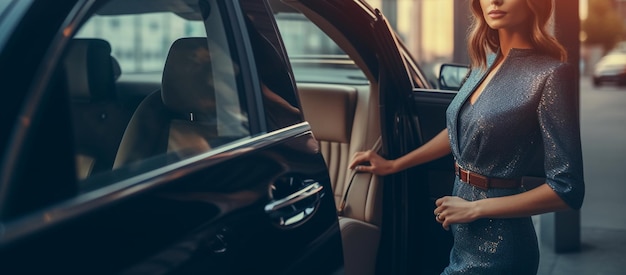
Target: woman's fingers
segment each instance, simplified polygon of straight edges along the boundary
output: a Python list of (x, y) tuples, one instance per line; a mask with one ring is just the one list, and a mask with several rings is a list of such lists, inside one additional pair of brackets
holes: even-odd
[(356, 152), (352, 159), (352, 160), (349, 166), (350, 169), (354, 169), (361, 164), (365, 162), (369, 162), (372, 156), (372, 155), (371, 151), (365, 151), (363, 152)]
[(374, 167), (370, 165), (358, 165), (355, 167), (356, 171), (361, 172), (373, 173), (374, 171)]
[(449, 230), (450, 224), (467, 223), (472, 222), (477, 219), (475, 213), (474, 205), (470, 202), (466, 200), (456, 196), (443, 196), (435, 201), (436, 206), (434, 213), (438, 222), (441, 223), (444, 229)]
[(355, 167), (359, 164), (363, 162), (363, 153), (365, 152), (356, 152), (353, 157), (351, 162), (349, 166), (350, 169), (355, 169)]
[(445, 197), (442, 197), (438, 199), (435, 201), (435, 205), (438, 207), (441, 207), (447, 197), (448, 196), (443, 196)]
[(445, 213), (441, 212), (437, 212), (436, 214), (435, 212), (435, 220), (440, 223), (445, 230), (449, 230), (449, 226), (450, 224), (447, 219), (446, 221)]
[(349, 169), (355, 169), (356, 166), (360, 163), (360, 159), (356, 157), (355, 158), (354, 157), (349, 165)]
[(445, 196), (438, 199), (437, 199), (435, 203), (437, 207), (435, 208), (434, 213), (436, 221), (440, 223), (445, 230), (449, 230), (449, 226), (450, 224), (449, 220), (446, 219), (446, 207), (444, 203), (448, 197), (446, 196)]
[(354, 169), (358, 172), (365, 172), (375, 174), (380, 176), (390, 174), (392, 171), (391, 162), (382, 157), (374, 151), (368, 150), (369, 151), (360, 152), (356, 152), (349, 166), (350, 169)]

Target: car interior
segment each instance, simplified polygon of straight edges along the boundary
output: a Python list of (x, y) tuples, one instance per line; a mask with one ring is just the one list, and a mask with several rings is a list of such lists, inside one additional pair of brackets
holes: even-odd
[[(86, 182), (85, 191), (93, 188), (88, 182), (105, 172), (117, 169), (128, 170), (131, 165), (158, 156), (176, 154), (173, 159), (160, 160), (168, 163), (208, 151), (213, 147), (250, 135), (246, 127), (247, 115), (242, 110), (241, 94), (232, 101), (220, 96), (215, 86), (232, 90), (233, 76), (225, 72), (215, 72), (220, 67), (210, 62), (227, 62), (209, 58), (207, 38), (191, 36), (175, 37), (167, 50), (166, 58), (161, 68), (162, 78), (158, 70), (140, 74), (127, 73), (124, 51), (117, 49), (106, 36), (86, 35), (73, 38), (63, 63), (70, 92), (76, 149), (76, 162), (77, 178)], [(374, 274), (380, 241), (382, 218), (382, 186), (377, 177), (367, 173), (354, 173), (347, 168), (354, 152), (376, 148), (380, 141), (380, 127), (378, 107), (378, 89), (375, 78), (366, 72), (369, 77), (369, 85), (353, 85), (330, 83), (302, 82), (295, 78), (304, 117), (310, 124), (314, 135), (318, 141), (329, 171), (338, 212), (344, 252), (345, 274)], [(116, 16), (116, 9), (123, 9), (122, 1), (113, 1), (114, 5), (103, 8), (102, 16)], [(356, 65), (361, 61), (347, 41), (339, 41), (339, 46), (355, 59)], [(109, 24), (123, 24), (118, 20), (112, 19)]]
[(380, 235), (380, 228), (382, 220), (382, 187), (379, 183), (378, 177), (368, 173), (356, 173), (349, 171), (348, 166), (352, 155), (358, 151), (373, 149), (380, 134), (376, 109), (377, 98), (372, 98), (369, 87), (350, 87), (337, 85), (298, 83), (298, 89), (305, 118), (310, 123), (315, 137), (320, 141), (322, 153), (328, 166), (334, 190), (335, 202), (337, 207), (345, 206), (339, 212), (339, 219), (344, 251), (344, 261), (346, 274), (374, 274)]
[(111, 46), (107, 41), (100, 39), (82, 39), (78, 38), (73, 40), (65, 59), (64, 65), (66, 72), (68, 88), (71, 100), (71, 107), (73, 111), (74, 135), (76, 147), (76, 158), (78, 178), (83, 179), (91, 174), (112, 169), (117, 149), (127, 124), (132, 114), (132, 110), (126, 107), (117, 99), (115, 81), (119, 78), (121, 71), (117, 62), (111, 55)]

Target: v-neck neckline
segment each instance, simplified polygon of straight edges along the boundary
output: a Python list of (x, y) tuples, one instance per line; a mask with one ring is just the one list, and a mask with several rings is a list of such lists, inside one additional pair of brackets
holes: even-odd
[[(506, 56), (504, 56), (499, 48), (495, 54), (495, 57), (487, 69), (487, 71), (482, 77), (478, 83), (474, 87), (465, 100), (470, 104), (468, 105), (474, 106), (479, 101), (483, 94), (487, 89), (496, 76), (498, 76), (502, 67), (509, 59), (517, 57), (522, 57), (529, 54), (533, 54), (537, 52), (536, 49), (530, 48), (531, 49), (523, 48), (511, 48)], [(483, 83), (489, 75), (495, 68), (497, 70), (493, 74), (489, 80), (482, 88), (481, 92), (473, 103), (471, 98), (478, 89)], [(501, 61), (499, 63), (497, 62), (501, 57)], [(500, 66), (496, 68), (494, 66)]]
[[(454, 116), (453, 121), (454, 124), (452, 132), (457, 136), (453, 137), (458, 141), (458, 128), (460, 109), (465, 105), (471, 108), (474, 108), (476, 104), (479, 104), (479, 99), (483, 96), (482, 92), (473, 104), (472, 104), (470, 99), (473, 93), (484, 80), (487, 77), (485, 72), (476, 82), (472, 79), (468, 84), (472, 86), (467, 90), (462, 91), (462, 94), (459, 94), (462, 98), (458, 103)], [(537, 50), (533, 49), (526, 49), (512, 48), (503, 61), (498, 71), (504, 66), (509, 66), (503, 63), (510, 62), (515, 59), (538, 54)], [(491, 70), (495, 62), (495, 58), (499, 54), (501, 54), (499, 49), (495, 55), (490, 53), (487, 57), (487, 63), (488, 67), (487, 70)], [(476, 71), (472, 73), (477, 79), (482, 72)], [(455, 150), (460, 150), (458, 142), (457, 141)]]
[[(486, 91), (492, 81), (499, 73), (500, 69), (505, 62), (508, 58), (503, 56), (499, 50), (493, 62), (489, 67), (487, 71), (478, 83), (478, 84), (469, 95), (467, 99), (468, 104), (473, 107), (480, 99)], [(472, 103), (472, 98), (481, 86), (480, 94), (478, 94)]]

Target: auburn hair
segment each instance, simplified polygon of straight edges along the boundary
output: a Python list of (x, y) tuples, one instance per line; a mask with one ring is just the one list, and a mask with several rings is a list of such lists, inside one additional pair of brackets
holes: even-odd
[[(526, 4), (530, 8), (532, 25), (530, 41), (536, 50), (543, 53), (565, 62), (567, 59), (567, 53), (565, 49), (557, 40), (553, 35), (549, 33), (548, 28), (553, 9), (553, 1), (549, 0), (526, 0)], [(473, 17), (468, 39), (468, 51), (471, 61), (472, 67), (481, 67), (485, 68), (487, 65), (486, 55), (488, 50), (492, 52), (497, 52), (499, 47), (499, 36), (498, 31), (489, 27), (484, 18), (480, 2), (480, 0), (470, 0), (470, 7)]]

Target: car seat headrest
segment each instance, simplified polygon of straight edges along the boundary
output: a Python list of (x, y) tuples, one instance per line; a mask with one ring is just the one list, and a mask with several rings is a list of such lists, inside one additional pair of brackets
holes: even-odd
[(211, 59), (206, 38), (182, 38), (175, 41), (170, 48), (164, 68), (162, 79), (161, 97), (165, 106), (172, 111), (182, 114), (199, 114), (210, 115), (215, 113), (215, 92), (212, 74), (212, 68)]
[(114, 63), (111, 53), (111, 46), (107, 41), (100, 39), (94, 39), (78, 38), (72, 40), (69, 50), (64, 60), (68, 87), (70, 95), (74, 100), (98, 101), (116, 98), (115, 85)]

